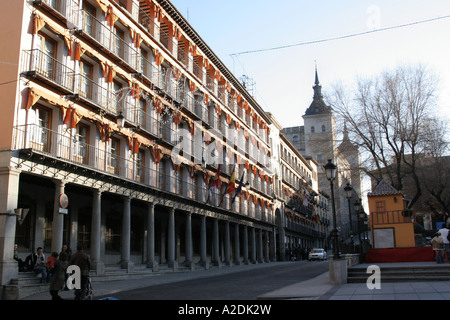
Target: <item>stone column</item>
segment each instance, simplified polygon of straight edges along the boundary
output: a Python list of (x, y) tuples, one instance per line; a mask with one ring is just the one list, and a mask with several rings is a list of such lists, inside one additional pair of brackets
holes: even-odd
[(101, 244), (101, 197), (102, 191), (96, 188), (93, 192), (92, 217), (91, 222), (91, 239), (90, 256), (92, 263), (92, 269), (96, 271), (97, 274), (104, 274), (105, 270), (104, 264), (101, 260), (100, 254), (101, 250), (100, 246)]
[(122, 224), (121, 245), (121, 266), (129, 272), (133, 271), (134, 266), (130, 259), (130, 249), (131, 227), (131, 198), (127, 195), (123, 200), (123, 220)]
[(264, 233), (263, 242), (264, 240), (264, 261), (266, 262), (270, 262), (269, 255), (269, 232), (266, 230)]
[(185, 247), (185, 265), (192, 269), (193, 271), (194, 267), (193, 258), (192, 237), (192, 215), (189, 211), (186, 214), (186, 221), (185, 242), (186, 240)]
[(258, 257), (258, 263), (262, 263), (264, 262), (263, 251), (263, 242), (262, 229), (258, 229), (258, 239), (257, 243)]
[(244, 240), (243, 247), (243, 263), (247, 265), (248, 263), (249, 265), (249, 257), (248, 252), (249, 254), (248, 241), (248, 228), (247, 226), (243, 226), (243, 242)]
[[(17, 261), (13, 260), (14, 253), (14, 249), (17, 217), (14, 210), (16, 209), (18, 204), (19, 184), (20, 171), (8, 167), (0, 168), (0, 289), (3, 285), (7, 285), (12, 278), (18, 278), (18, 268)], [(4, 298), (5, 299), (13, 299), (18, 298), (18, 291), (13, 294), (13, 297), (6, 297), (6, 292)], [(0, 292), (0, 300), (2, 297), (2, 292)]]
[(251, 263), (255, 264), (257, 262), (256, 259), (256, 240), (255, 229), (253, 226), (251, 229)]
[(215, 265), (220, 267), (221, 265), (219, 251), (219, 220), (216, 218), (214, 218), (213, 231), (213, 243), (214, 265)]
[(161, 220), (160, 227), (161, 232), (160, 237), (160, 262), (161, 264), (165, 264), (167, 262), (166, 257), (166, 244), (167, 224), (164, 216), (164, 219)]
[(177, 263), (175, 260), (175, 249), (176, 244), (175, 237), (175, 209), (170, 207), (169, 212), (168, 233), (168, 263), (169, 267), (174, 269), (175, 271), (177, 267)]
[(276, 227), (273, 227), (272, 231), (269, 236), (270, 242), (270, 261), (275, 262), (276, 260), (276, 253), (277, 249), (276, 238)]
[(230, 225), (229, 221), (225, 221), (225, 265), (230, 266), (231, 266), (231, 250), (230, 241)]
[(206, 268), (207, 269), (209, 269), (209, 265), (207, 261), (207, 241), (206, 222), (206, 216), (201, 216), (201, 231), (200, 256), (200, 264)]
[(60, 205), (59, 200), (61, 194), (64, 194), (65, 184), (64, 180), (54, 180), (55, 186), (54, 203), (53, 214), (52, 233), (52, 237), (51, 252), (60, 252), (62, 248), (63, 243), (64, 221), (64, 214), (59, 212)]
[(159, 271), (158, 264), (155, 259), (155, 236), (154, 213), (154, 207), (155, 207), (154, 203), (148, 203), (147, 220), (147, 267), (152, 268), (153, 271)]
[(235, 248), (235, 261), (234, 261), (236, 265), (240, 265), (241, 264), (240, 255), (240, 240), (239, 227), (240, 227), (238, 223), (236, 223), (235, 226), (234, 238)]

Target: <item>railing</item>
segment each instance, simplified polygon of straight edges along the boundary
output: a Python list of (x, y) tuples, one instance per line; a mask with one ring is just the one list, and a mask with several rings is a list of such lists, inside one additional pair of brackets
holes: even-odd
[(79, 79), (78, 87), (76, 91), (79, 95), (97, 105), (106, 111), (116, 114), (121, 111), (127, 108), (126, 104), (127, 102), (123, 95), (125, 91), (114, 92), (95, 82), (84, 75), (79, 74), (75, 76)]
[(22, 66), (22, 72), (35, 72), (39, 75), (47, 79), (68, 90), (73, 91), (74, 85), (74, 71), (66, 66), (62, 63), (45, 53), (37, 49), (29, 50), (23, 51)]
[[(169, 166), (172, 166), (172, 162), (162, 160), (160, 164), (165, 170), (156, 170), (143, 164), (137, 155), (129, 156), (122, 156), (116, 153), (109, 152), (105, 149), (99, 148), (82, 141), (82, 137), (69, 130), (64, 133), (61, 133), (33, 124), (14, 127), (14, 150), (29, 149), (61, 159), (82, 165), (114, 175), (148, 185), (154, 188), (205, 203), (205, 202), (246, 215), (244, 203), (236, 207), (231, 204), (231, 196), (224, 197), (223, 203), (221, 204), (223, 193), (217, 188), (208, 188), (202, 182), (203, 178), (195, 178), (190, 182), (184, 179), (183, 171), (169, 170)], [(171, 174), (163, 173), (163, 171), (171, 171)], [(251, 212), (247, 206), (247, 212)]]
[(415, 211), (406, 209), (408, 210), (383, 211), (385, 212), (370, 212), (371, 225), (397, 224), (406, 223), (411, 223), (415, 221)]
[(125, 62), (133, 68), (137, 70), (140, 62), (140, 55), (137, 50), (127, 43), (121, 36), (125, 37), (125, 33), (116, 28), (116, 31), (113, 31), (103, 23), (87, 12), (81, 9), (81, 29), (100, 44)]
[(38, 0), (37, 3), (42, 2), (43, 2), (56, 11), (75, 25), (79, 24), (78, 23), (79, 1), (77, 0)]

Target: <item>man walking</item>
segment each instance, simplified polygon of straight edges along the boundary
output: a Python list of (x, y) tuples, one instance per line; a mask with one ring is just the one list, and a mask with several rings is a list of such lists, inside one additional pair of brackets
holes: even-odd
[(71, 256), (70, 265), (76, 265), (80, 268), (81, 276), (81, 289), (75, 289), (75, 300), (84, 300), (86, 295), (87, 288), (91, 264), (89, 256), (85, 253), (84, 253), (82, 244), (77, 244), (77, 252)]
[[(448, 263), (449, 261), (450, 263), (450, 256), (449, 258), (450, 252), (450, 243), (448, 239), (449, 229), (446, 227), (448, 226), (445, 226), (439, 230), (438, 231), (440, 234), (444, 243), (445, 251)], [(445, 257), (444, 255), (444, 259), (445, 261)]]

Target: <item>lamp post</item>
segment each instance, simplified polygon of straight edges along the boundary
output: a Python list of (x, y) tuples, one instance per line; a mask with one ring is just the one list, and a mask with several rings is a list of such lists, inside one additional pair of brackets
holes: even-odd
[(336, 177), (337, 170), (337, 166), (333, 163), (331, 159), (329, 159), (327, 164), (324, 167), (326, 174), (327, 179), (330, 181), (331, 194), (332, 200), (333, 225), (332, 235), (333, 243), (333, 256), (335, 260), (337, 260), (341, 258), (340, 256), (339, 249), (338, 234), (336, 222), (336, 211), (335, 207), (334, 188), (333, 182)]
[(353, 191), (353, 187), (351, 186), (349, 182), (346, 183), (348, 184), (344, 187), (345, 195), (346, 199), (347, 197), (348, 203), (349, 218), (350, 228), (350, 235), (351, 241), (352, 253), (354, 253), (354, 246), (353, 233), (352, 220), (351, 213), (350, 200), (352, 196)]
[(361, 198), (354, 203), (355, 214), (356, 212), (358, 223), (358, 234), (360, 246), (361, 252), (362, 254), (362, 249), (361, 232), (362, 227), (361, 224), (361, 218), (360, 214), (361, 206)]

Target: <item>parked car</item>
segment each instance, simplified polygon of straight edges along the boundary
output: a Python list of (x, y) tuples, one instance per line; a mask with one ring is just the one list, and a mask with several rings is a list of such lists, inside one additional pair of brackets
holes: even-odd
[(323, 260), (321, 261), (327, 260), (327, 254), (325, 250), (321, 248), (315, 248), (310, 251), (308, 258), (309, 261), (314, 260)]

